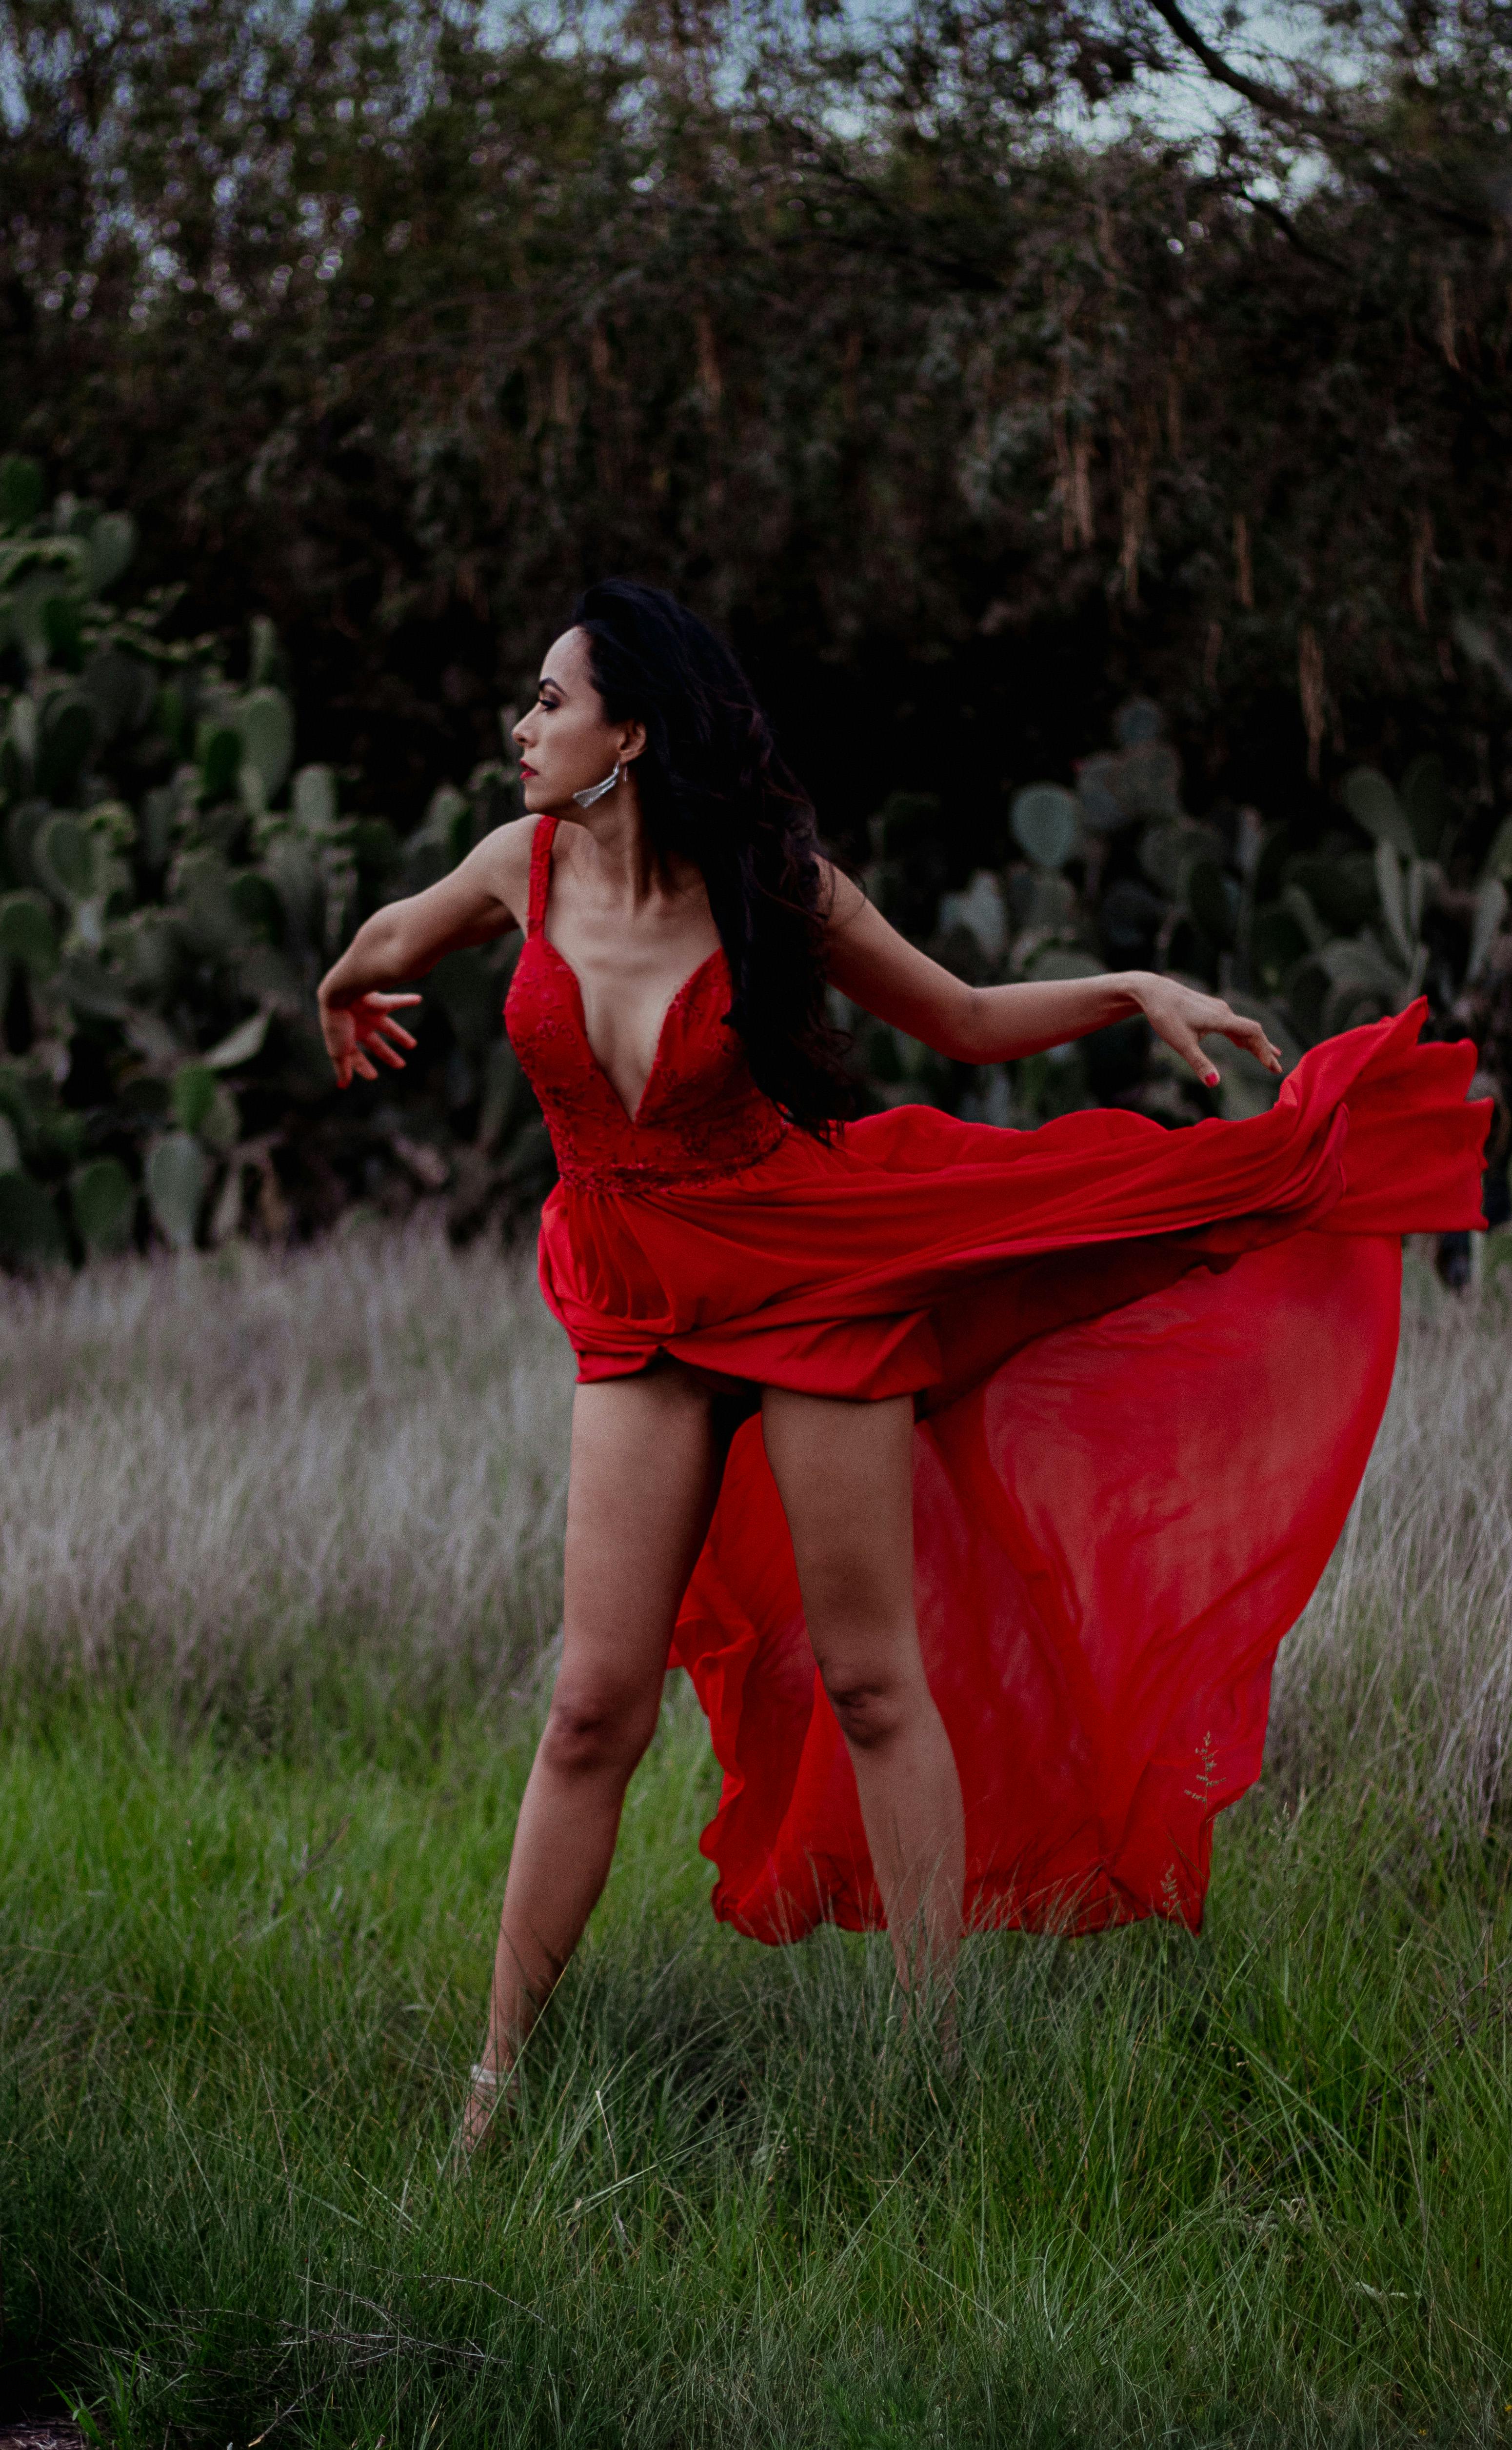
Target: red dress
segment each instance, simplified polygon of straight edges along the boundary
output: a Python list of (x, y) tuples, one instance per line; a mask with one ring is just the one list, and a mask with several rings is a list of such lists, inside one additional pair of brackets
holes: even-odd
[[(664, 1352), (745, 1380), (850, 1399), (915, 1395), (916, 1596), (926, 1671), (956, 1751), (965, 1799), (970, 1919), (1088, 1930), (1155, 1913), (1199, 1921), (1215, 1816), (1259, 1775), (1274, 1651), (1312, 1592), (1356, 1492), (1389, 1388), (1398, 1333), (1402, 1235), (1480, 1225), (1480, 1162), (1489, 1108), (1465, 1102), (1473, 1048), (1417, 1042), (1425, 1006), (1329, 1040), (1302, 1057), (1267, 1115), (1173, 1131), (1118, 1110), (1075, 1113), (1029, 1133), (964, 1123), (925, 1107), (901, 1107), (851, 1124), (829, 1145), (787, 1125), (754, 1084), (727, 1014), (730, 982), (722, 951), (699, 964), (669, 1002), (644, 1097), (631, 1119), (589, 1048), (576, 976), (543, 933), (555, 821), (543, 817), (534, 836), (528, 933), (505, 1005), (510, 1037), (544, 1108), (561, 1172), (540, 1225), (540, 1282), (589, 1381), (634, 1372)], [(671, 1656), (694, 1680), (725, 1776), (720, 1807), (702, 1842), (719, 1868), (714, 1913), (759, 1939), (789, 1940), (827, 1918), (856, 1929), (882, 1920), (848, 1759), (806, 1640), (785, 1522), (753, 1416), (736, 1433), (710, 1532), (681, 1609)]]

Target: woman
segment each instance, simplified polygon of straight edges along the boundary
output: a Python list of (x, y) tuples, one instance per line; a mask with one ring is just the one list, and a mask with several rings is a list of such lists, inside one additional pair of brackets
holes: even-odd
[(551, 1127), (562, 1176), (541, 1220), (541, 1284), (576, 1350), (561, 1665), (514, 1834), (487, 2034), (468, 2119), (477, 2136), (606, 1880), (628, 1779), (651, 1737), (669, 1657), (694, 1674), (727, 1779), (706, 1846), (722, 1867), (714, 1910), (761, 1938), (795, 1937), (822, 1917), (888, 1927), (901, 1987), (947, 1977), (966, 1917), (1093, 1927), (1151, 1911), (1199, 1916), (1212, 1816), (1257, 1775), (1272, 1653), (1321, 1572), (1363, 1469), (1391, 1373), (1402, 1232), (1478, 1223), (1483, 1111), (1464, 1104), (1472, 1052), (1415, 1044), (1422, 1008), (1312, 1050), (1262, 1118), (1173, 1133), (1127, 1113), (1073, 1114), (1031, 1136), (903, 1107), (849, 1125), (826, 986), (961, 1062), (1002, 1062), (1137, 1014), (1211, 1085), (1203, 1037), (1218, 1033), (1281, 1071), (1263, 1027), (1216, 998), (1148, 973), (973, 989), (911, 947), (818, 852), (813, 820), (729, 651), (669, 595), (622, 580), (591, 588), (544, 662), (536, 703), (515, 729), (527, 815), (489, 835), (447, 880), (370, 918), (320, 986), (321, 1025), (339, 1084), (404, 1062), (403, 982), (454, 950), (525, 927), (505, 1019)]

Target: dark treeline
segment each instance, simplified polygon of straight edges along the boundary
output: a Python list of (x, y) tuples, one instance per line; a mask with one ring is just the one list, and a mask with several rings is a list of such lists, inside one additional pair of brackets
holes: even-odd
[(411, 824), (434, 783), (497, 750), (496, 720), (585, 575), (628, 568), (677, 586), (736, 632), (840, 841), (900, 785), (943, 797), (956, 879), (1001, 849), (1006, 786), (1069, 772), (1133, 689), (1161, 699), (1186, 754), (1189, 796), (1323, 807), (1346, 767), (1440, 749), (1488, 833), (1503, 792), (1512, 542), (1507, 9), (1331, 10), (1349, 80), (1257, 84), (1211, 53), (1213, 128), (1185, 143), (1097, 132), (1193, 31), (1173, 6), (921, 7), (863, 41), (846, 19), (727, 23), (652, 1), (595, 46), (515, 24), (492, 39), (475, 10), (32, 0), (10, 23), (10, 127), (0, 166), (5, 445), (39, 454), (52, 481), (136, 513), (149, 574), (191, 578), (184, 622), (242, 635), (250, 610), (271, 612), (290, 648), (304, 751), (359, 770), (366, 804)]

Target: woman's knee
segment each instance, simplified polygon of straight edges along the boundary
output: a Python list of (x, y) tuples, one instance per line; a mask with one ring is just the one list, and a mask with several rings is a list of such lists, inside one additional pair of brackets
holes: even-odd
[(649, 1697), (615, 1684), (575, 1681), (558, 1683), (550, 1705), (538, 1753), (549, 1767), (565, 1777), (593, 1777), (618, 1768), (628, 1778), (647, 1749), (655, 1727), (660, 1690)]
[(863, 1753), (883, 1749), (896, 1740), (928, 1698), (921, 1675), (903, 1666), (862, 1667), (832, 1662), (821, 1670), (827, 1698), (847, 1746)]

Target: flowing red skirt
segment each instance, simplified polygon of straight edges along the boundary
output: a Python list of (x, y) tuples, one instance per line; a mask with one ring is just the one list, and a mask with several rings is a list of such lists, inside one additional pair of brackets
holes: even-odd
[[(796, 1133), (734, 1183), (681, 1184), (627, 1197), (559, 1190), (542, 1220), (542, 1283), (591, 1379), (638, 1370), (659, 1351), (741, 1378), (843, 1397), (915, 1394), (916, 1593), (926, 1670), (953, 1742), (965, 1798), (970, 1919), (1088, 1931), (1154, 1913), (1199, 1922), (1215, 1816), (1259, 1775), (1274, 1652), (1315, 1587), (1357, 1489), (1389, 1389), (1398, 1334), (1402, 1235), (1478, 1226), (1486, 1106), (1465, 1104), (1473, 1048), (1417, 1044), (1421, 1007), (1312, 1049), (1266, 1116), (1171, 1132), (1122, 1112), (1084, 1112), (1020, 1135), (905, 1107), (854, 1125), (828, 1149)], [(737, 1431), (711, 1530), (679, 1617), (671, 1659), (692, 1676), (725, 1775), (720, 1808), (702, 1843), (718, 1867), (714, 1912), (755, 1938), (785, 1942), (826, 1918), (856, 1929), (882, 1921), (848, 1758), (809, 1651), (785, 1520), (753, 1417)]]

